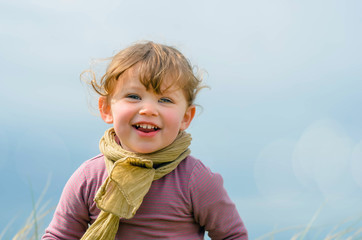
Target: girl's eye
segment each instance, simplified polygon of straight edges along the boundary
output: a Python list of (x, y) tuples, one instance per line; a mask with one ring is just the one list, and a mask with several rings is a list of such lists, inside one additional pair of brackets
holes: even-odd
[(139, 95), (135, 94), (129, 94), (125, 97), (127, 98), (135, 100), (140, 100), (141, 99)]
[(170, 99), (165, 97), (161, 98), (160, 98), (159, 102), (164, 103), (172, 103), (174, 102)]

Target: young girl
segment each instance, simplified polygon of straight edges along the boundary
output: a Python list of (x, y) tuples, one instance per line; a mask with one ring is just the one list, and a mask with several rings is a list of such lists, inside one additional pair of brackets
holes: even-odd
[(42, 239), (85, 239), (89, 240), (134, 239), (203, 239), (206, 230), (211, 239), (247, 239), (247, 232), (235, 207), (223, 187), (223, 181), (221, 176), (212, 172), (199, 160), (190, 155), (191, 135), (183, 131), (188, 128), (195, 114), (194, 100), (201, 87), (201, 81), (195, 75), (187, 59), (177, 50), (171, 47), (150, 42), (131, 45), (114, 56), (105, 74), (98, 83), (93, 78), (92, 85), (96, 92), (100, 94), (99, 107), (102, 120), (114, 126), (106, 131), (100, 142), (101, 154), (87, 161), (80, 166), (68, 181), (64, 189), (53, 218)]

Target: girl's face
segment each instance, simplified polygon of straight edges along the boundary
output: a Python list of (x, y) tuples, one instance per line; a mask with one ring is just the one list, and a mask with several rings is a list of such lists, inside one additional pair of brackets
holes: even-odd
[[(185, 130), (191, 122), (195, 113), (195, 106), (188, 106), (186, 99), (182, 90), (176, 87), (172, 87), (160, 94), (154, 93), (151, 88), (147, 91), (138, 78), (138, 69), (136, 65), (125, 72), (117, 81), (115, 90), (109, 102), (105, 97), (100, 97), (99, 102), (99, 107), (102, 118), (106, 123), (113, 123), (116, 134), (119, 139), (122, 146), (125, 150), (141, 153), (150, 153), (161, 149), (171, 144), (181, 130)], [(173, 80), (164, 79), (166, 83)]]

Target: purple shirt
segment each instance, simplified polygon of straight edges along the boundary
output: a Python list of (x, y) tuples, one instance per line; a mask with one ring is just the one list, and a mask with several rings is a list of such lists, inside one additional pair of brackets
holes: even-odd
[[(235, 206), (228, 196), (223, 186), (223, 181), (221, 176), (212, 172), (198, 159), (188, 156), (176, 169), (162, 178), (154, 181), (151, 186), (135, 216), (131, 219), (121, 219), (116, 239), (203, 239), (206, 229), (211, 239), (248, 239), (247, 232)], [(94, 222), (100, 211), (93, 200), (97, 191), (108, 175), (102, 154), (87, 161), (80, 166), (68, 181), (64, 189), (52, 220), (42, 239), (80, 239), (85, 232), (89, 224)]]

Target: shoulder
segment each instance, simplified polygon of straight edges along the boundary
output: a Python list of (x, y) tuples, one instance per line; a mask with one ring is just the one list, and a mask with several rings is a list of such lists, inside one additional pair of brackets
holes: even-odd
[(209, 168), (203, 164), (201, 160), (198, 159), (191, 155), (190, 155), (184, 159), (179, 165), (178, 167), (179, 169), (191, 174), (195, 171), (204, 171), (211, 172)]
[(184, 167), (185, 171), (188, 175), (188, 188), (192, 198), (197, 198), (200, 200), (206, 200), (206, 196), (216, 195), (220, 193), (224, 193), (223, 180), (222, 176), (218, 173), (212, 172), (210, 168), (205, 165), (202, 161), (192, 156), (188, 156), (190, 157), (186, 158), (182, 166), (180, 167)]
[(78, 176), (83, 178), (83, 181), (88, 182), (86, 183), (92, 185), (94, 184), (98, 185), (104, 181), (107, 178), (108, 174), (105, 167), (104, 158), (102, 154), (100, 154), (82, 163), (79, 167), (74, 173), (73, 175)]
[(222, 187), (223, 183), (223, 180), (220, 174), (212, 172), (209, 167), (208, 167), (200, 160), (190, 155), (184, 160), (180, 163), (176, 170), (175, 174), (181, 177), (188, 182), (188, 187), (191, 191), (195, 190), (198, 191), (203, 188), (208, 189), (209, 187), (216, 188)]
[(201, 173), (211, 173), (210, 169), (202, 163), (202, 161), (198, 159), (191, 155), (190, 155), (184, 159), (178, 166), (172, 174), (177, 176), (180, 177), (185, 180), (189, 180), (189, 181), (197, 175)]
[(207, 166), (200, 160), (190, 155), (184, 160), (182, 165), (180, 164), (184, 169), (187, 173), (188, 171), (192, 177), (197, 179), (204, 178), (217, 178), (218, 180), (222, 180), (221, 175), (217, 173), (211, 171), (211, 169)]
[(181, 192), (186, 199), (190, 199), (190, 194), (193, 190), (196, 184), (198, 186), (198, 180), (199, 175), (208, 175), (211, 171), (198, 159), (190, 155), (180, 162), (180, 163), (175, 170), (165, 176), (164, 177), (153, 182), (151, 189), (152, 191), (156, 189), (158, 191), (162, 191), (159, 189), (167, 189), (168, 192), (173, 192), (176, 194)]
[(97, 172), (99, 171), (106, 170), (104, 161), (104, 157), (103, 154), (100, 154), (84, 162), (80, 165), (79, 169), (81, 169), (84, 171), (92, 172), (93, 171)]

